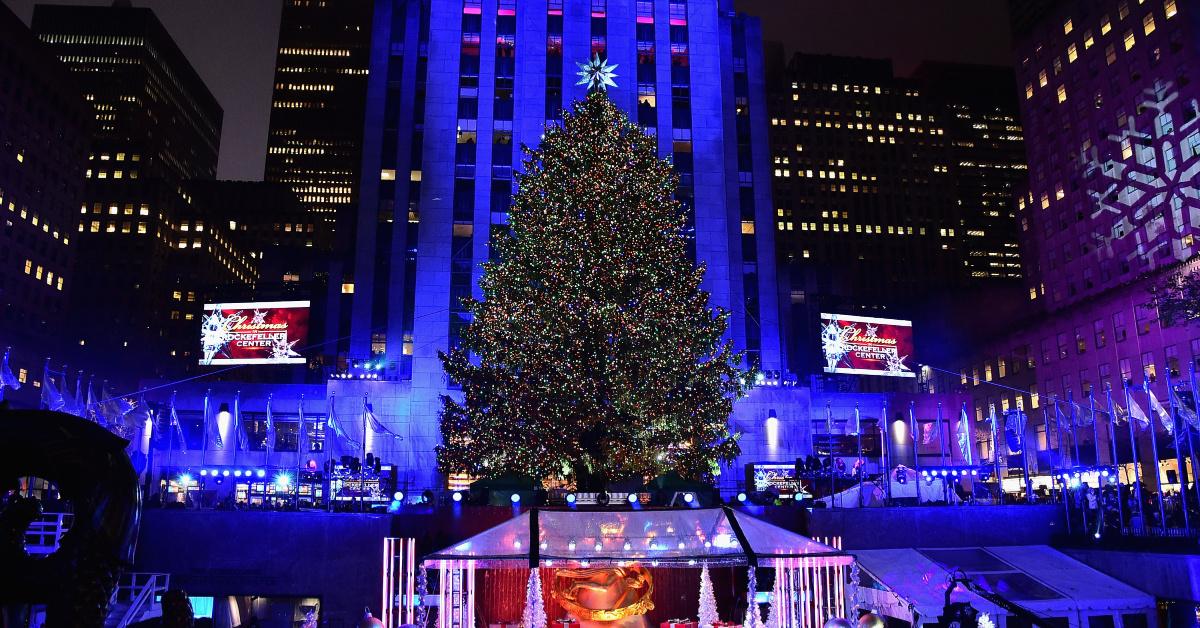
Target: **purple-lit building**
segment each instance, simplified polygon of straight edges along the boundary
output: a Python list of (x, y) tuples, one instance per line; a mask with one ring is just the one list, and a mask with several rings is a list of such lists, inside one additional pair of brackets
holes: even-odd
[[(1064, 432), (1061, 449), (1051, 420), (1048, 433), (1042, 411), (1053, 418), (1056, 404), (1066, 414), (1073, 399), (1077, 415), (1106, 410), (1110, 386), (1114, 404), (1127, 407), (1122, 381), (1131, 381), (1132, 401), (1153, 417), (1142, 382), (1148, 381), (1157, 398), (1167, 405), (1167, 380), (1187, 384), (1189, 363), (1200, 359), (1200, 329), (1189, 325), (1160, 326), (1150, 289), (1172, 273), (1194, 271), (1200, 230), (1200, 193), (1194, 180), (1200, 169), (1200, 87), (1192, 78), (1200, 58), (1200, 6), (1175, 0), (1109, 0), (1026, 4), (1014, 9), (1015, 64), (1029, 161), (1028, 189), (1016, 206), (1028, 271), (1028, 294), (1034, 313), (1011, 333), (963, 363), (956, 384), (973, 392), (979, 422), (993, 403), (999, 413), (1018, 405), (1031, 414), (1030, 438), (1036, 433), (1039, 467), (1046, 472), (1055, 458), (1070, 464), (1111, 464), (1113, 451), (1107, 423), (1077, 428), (1080, 454)], [(1169, 491), (1179, 489), (1176, 454), (1162, 425), (1155, 421), (1163, 483)], [(1143, 479), (1154, 489), (1150, 440), (1145, 434), (1138, 439)], [(1128, 432), (1116, 436), (1119, 460), (1130, 461)], [(988, 451), (989, 431), (981, 426), (978, 436)], [(1062, 457), (1046, 453), (1060, 448)]]

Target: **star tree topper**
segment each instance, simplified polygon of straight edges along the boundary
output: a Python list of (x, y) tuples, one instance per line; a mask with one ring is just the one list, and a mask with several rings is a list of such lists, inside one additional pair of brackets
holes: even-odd
[(580, 78), (576, 85), (586, 85), (589, 92), (595, 89), (606, 92), (608, 86), (617, 87), (612, 79), (619, 76), (612, 71), (617, 67), (617, 64), (608, 64), (607, 59), (601, 60), (597, 53), (590, 61), (577, 63), (581, 70), (576, 73)]

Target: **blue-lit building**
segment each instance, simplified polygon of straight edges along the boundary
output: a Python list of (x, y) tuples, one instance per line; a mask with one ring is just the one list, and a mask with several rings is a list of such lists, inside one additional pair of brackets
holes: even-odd
[[(338, 350), (339, 367), (356, 381), (330, 384), (338, 399), (361, 406), (362, 392), (348, 387), (368, 386), (378, 416), (405, 440), (370, 445), (389, 460), (432, 474), (440, 395), (447, 389), (438, 353), (453, 345), (469, 321), (459, 298), (476, 292), (491, 233), (506, 221), (522, 144), (537, 145), (546, 125), (561, 120), (562, 110), (585, 95), (585, 86), (575, 86), (577, 63), (598, 55), (617, 65), (617, 85), (608, 95), (659, 140), (661, 154), (673, 160), (682, 180), (678, 193), (692, 212), (695, 258), (707, 266), (704, 286), (715, 305), (731, 310), (729, 337), (769, 374), (786, 371), (780, 346), (768, 144), (760, 27), (758, 20), (733, 13), (731, 0), (471, 0), (432, 2), (393, 0), (375, 3), (356, 245), (330, 283), (344, 312), (330, 317), (330, 337), (345, 338)], [(379, 380), (360, 381), (362, 373)]]

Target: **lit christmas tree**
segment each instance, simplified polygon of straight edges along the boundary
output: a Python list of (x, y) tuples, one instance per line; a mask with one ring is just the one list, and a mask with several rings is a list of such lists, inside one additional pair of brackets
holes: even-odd
[(521, 622), (521, 628), (547, 628), (547, 617), (542, 599), (542, 587), (539, 570), (532, 567), (527, 584), (527, 596)]
[(704, 563), (701, 573), (701, 582), (699, 595), (698, 628), (710, 628), (719, 621), (716, 602), (715, 595), (707, 563)]
[(744, 395), (752, 376), (740, 367), (743, 359), (724, 338), (728, 313), (708, 306), (708, 294), (699, 288), (704, 271), (689, 259), (684, 207), (672, 196), (678, 182), (668, 161), (658, 158), (656, 139), (643, 133), (603, 92), (603, 76), (592, 80), (593, 91), (564, 116), (562, 127), (549, 127), (539, 148), (528, 150), (506, 230), (492, 239), (493, 261), (484, 264), (481, 300), (464, 300), (472, 318), (458, 347), (441, 356), (447, 376), (462, 386), (463, 401), (444, 396), (441, 417), (442, 446), (438, 447), (439, 470), (486, 477), (515, 472), (538, 478), (561, 478), (586, 485), (629, 476), (653, 477), (673, 470), (692, 478), (719, 472), (718, 463), (731, 461), (739, 454), (738, 437), (727, 427), (734, 400)]

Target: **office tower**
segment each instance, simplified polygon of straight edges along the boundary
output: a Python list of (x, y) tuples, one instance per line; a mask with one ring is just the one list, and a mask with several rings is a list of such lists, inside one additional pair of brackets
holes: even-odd
[[(215, 177), (222, 109), (152, 11), (145, 8), (41, 5), (35, 7), (32, 29), (66, 66), (93, 109), (92, 145), (86, 172), (86, 192), (77, 225), (78, 255), (81, 272), (79, 289), (71, 292), (75, 340), (87, 349), (88, 358), (113, 366), (135, 366), (142, 372), (168, 370), (173, 358), (188, 359), (197, 330), (194, 312), (185, 311), (213, 284), (253, 281), (255, 273), (246, 260), (228, 248), (226, 228), (197, 215), (183, 186), (185, 181)], [(195, 264), (197, 256), (210, 263)]]
[[(1087, 415), (1093, 401), (1103, 412), (1110, 389), (1117, 405), (1127, 406), (1122, 382), (1132, 382), (1131, 399), (1145, 408), (1144, 385), (1166, 400), (1166, 381), (1187, 383), (1189, 361), (1200, 360), (1200, 339), (1188, 325), (1160, 323), (1151, 291), (1177, 273), (1195, 273), (1200, 202), (1193, 182), (1200, 171), (1200, 91), (1191, 74), (1200, 61), (1196, 7), (1176, 0), (1055, 2), (1014, 41), (1017, 84), (1030, 167), (1027, 189), (1016, 204), (1029, 276), (1028, 295), (1039, 314), (977, 351), (973, 360), (962, 364), (957, 384), (972, 391), (978, 408), (1032, 408), (1041, 452), (1055, 447), (1040, 414), (1070, 411), (1071, 400)], [(1084, 463), (1095, 460), (1093, 429), (1084, 429), (1080, 454)], [(1148, 438), (1141, 439), (1142, 478), (1155, 477), (1149, 466)], [(1100, 461), (1111, 461), (1104, 428), (1099, 431)], [(1122, 461), (1130, 460), (1127, 440), (1117, 439)], [(1068, 448), (1058, 453), (1069, 462), (1076, 457)]]
[(311, 217), (303, 222), (315, 224), (314, 248), (322, 252), (333, 246), (335, 229), (353, 226), (353, 209), (358, 190), (371, 32), (372, 3), (368, 0), (340, 0), (332, 2), (316, 2), (308, 0), (284, 0), (277, 52), (264, 180), (290, 185)]
[(376, 4), (354, 269), (342, 278), (341, 292), (352, 296), (349, 341), (340, 354), (351, 377), (368, 374), (398, 381), (375, 410), (406, 439), (402, 448), (376, 443), (403, 468), (430, 475), (437, 430), (438, 395), (448, 390), (437, 353), (454, 344), (467, 322), (459, 298), (476, 293), (490, 233), (504, 225), (522, 144), (537, 144), (545, 125), (558, 122), (563, 108), (585, 95), (584, 87), (574, 85), (577, 64), (596, 55), (618, 65), (617, 86), (607, 94), (658, 139), (661, 155), (672, 158), (681, 179), (678, 194), (689, 210), (695, 257), (707, 266), (703, 288), (711, 292), (711, 304), (731, 310), (729, 335), (754, 363), (771, 372), (783, 369), (778, 336), (774, 252), (760, 30), (756, 20), (735, 15), (726, 0), (561, 1), (470, 0), (429, 4), (396, 0)]
[(820, 312), (857, 312), (916, 319), (916, 332), (926, 336), (925, 346), (942, 344), (943, 329), (931, 334), (944, 302), (996, 283), (1014, 286), (1021, 275), (1012, 205), (1015, 183), (1025, 174), (1011, 75), (995, 68), (927, 63), (915, 78), (897, 78), (888, 60), (797, 54), (773, 83), (771, 122), (772, 166), (782, 283), (790, 308), (788, 347), (790, 364), (801, 374), (819, 372), (815, 336)]
[(72, 77), (7, 7), (0, 7), (0, 74), (6, 78), (0, 93), (0, 217), (5, 227), (0, 235), (0, 351), (11, 346), (10, 367), (24, 385), (20, 391), (6, 390), (4, 397), (22, 405), (37, 405), (38, 391), (31, 383), (41, 378), (44, 359), (50, 354), (61, 360), (68, 336), (66, 325), (70, 291), (76, 288), (75, 251), (79, 244), (74, 227), (76, 214), (85, 194), (83, 188), (91, 113)]

